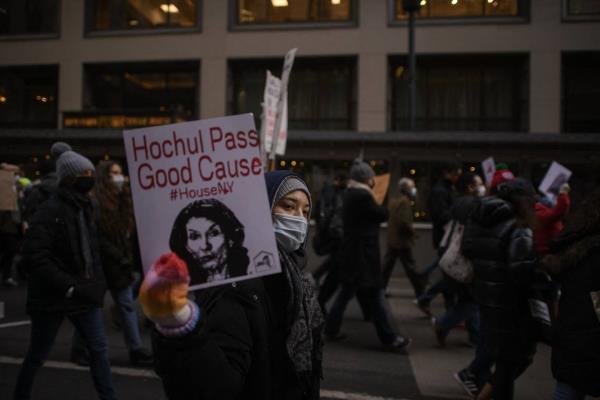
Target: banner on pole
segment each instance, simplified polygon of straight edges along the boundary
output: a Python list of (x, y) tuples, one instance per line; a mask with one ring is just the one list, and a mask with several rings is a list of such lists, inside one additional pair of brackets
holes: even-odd
[[(281, 80), (273, 75), (267, 69), (267, 75), (264, 93), (263, 106), (263, 115), (261, 127), (261, 136), (263, 139), (264, 151), (270, 154), (273, 141), (273, 134), (275, 126), (278, 105), (281, 87)], [(284, 103), (283, 105), (281, 125), (276, 151), (276, 155), (284, 155), (285, 153), (287, 138), (287, 93), (283, 99)]]
[[(276, 152), (280, 147), (278, 143), (280, 139), (286, 142), (287, 140), (287, 88), (291, 71), (294, 61), (297, 48), (295, 48), (288, 51), (284, 59), (280, 89), (275, 122), (274, 124), (273, 143), (270, 150), (269, 157), (270, 161), (275, 159)], [(283, 151), (282, 156), (285, 152), (285, 142), (283, 145)], [(285, 120), (285, 129), (281, 129), (284, 125)], [(283, 135), (280, 133), (284, 131)]]
[(191, 278), (190, 289), (198, 289), (281, 272), (273, 230), (270, 211), (259, 151), (259, 136), (255, 129), (252, 113), (234, 116), (124, 131), (124, 141), (128, 165), (142, 260), (145, 271), (163, 254), (173, 252), (187, 263)]

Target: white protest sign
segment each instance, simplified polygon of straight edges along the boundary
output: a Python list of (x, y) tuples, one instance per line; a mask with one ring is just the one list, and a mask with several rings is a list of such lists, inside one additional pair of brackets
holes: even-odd
[(173, 252), (187, 263), (191, 278), (190, 289), (197, 289), (281, 272), (259, 150), (259, 136), (255, 129), (252, 113), (234, 116), (123, 131), (142, 260), (145, 271), (163, 254)]
[[(267, 69), (267, 76), (264, 93), (263, 106), (263, 115), (261, 123), (261, 136), (265, 152), (270, 153), (273, 140), (273, 134), (275, 126), (281, 86), (281, 80), (273, 75)], [(284, 98), (281, 125), (276, 151), (276, 155), (284, 155), (287, 141), (287, 93)]]
[(493, 157), (488, 157), (490, 158), (485, 159), (481, 164), (485, 179), (486, 185), (486, 186), (490, 187), (494, 174), (496, 170), (495, 163)]
[(553, 199), (558, 196), (560, 188), (563, 184), (568, 182), (572, 174), (570, 170), (555, 161), (553, 161), (549, 169), (544, 178), (539, 186), (539, 190), (543, 193), (549, 197)]
[[(297, 48), (293, 48), (287, 53), (284, 60), (279, 97), (279, 100), (277, 104), (277, 112), (274, 127), (273, 141), (274, 145), (271, 147), (269, 159), (274, 160), (275, 158), (276, 151), (279, 147), (278, 142), (281, 140), (287, 141), (287, 88), (291, 71), (294, 61)], [(284, 116), (286, 121), (285, 126), (286, 127), (284, 136), (283, 138), (280, 132), (282, 131)], [(285, 143), (283, 147), (285, 150)]]

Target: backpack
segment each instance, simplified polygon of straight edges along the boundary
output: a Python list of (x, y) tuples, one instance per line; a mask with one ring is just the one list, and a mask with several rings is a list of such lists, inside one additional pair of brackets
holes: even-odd
[(440, 258), (438, 263), (442, 270), (449, 276), (455, 280), (462, 283), (468, 283), (472, 281), (473, 275), (473, 263), (461, 253), (461, 244), (464, 231), (464, 225), (453, 219), (446, 227), (446, 231), (440, 245), (444, 250)]
[(317, 206), (318, 211), (316, 228), (312, 243), (313, 243), (313, 248), (316, 254), (322, 256), (332, 253), (335, 249), (336, 244), (343, 238), (343, 231), (342, 208), (343, 207), (342, 192), (327, 193), (329, 195), (322, 195)]

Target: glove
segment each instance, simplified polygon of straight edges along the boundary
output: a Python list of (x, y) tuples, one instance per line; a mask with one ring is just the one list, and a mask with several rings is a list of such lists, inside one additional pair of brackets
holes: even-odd
[(145, 315), (154, 322), (158, 331), (165, 336), (182, 336), (192, 331), (199, 320), (200, 314), (198, 306), (187, 299), (190, 278), (186, 263), (173, 253), (161, 255), (146, 274), (140, 289), (139, 300)]
[(569, 184), (567, 183), (565, 183), (560, 186), (559, 193), (563, 193), (567, 194), (569, 193), (571, 189)]

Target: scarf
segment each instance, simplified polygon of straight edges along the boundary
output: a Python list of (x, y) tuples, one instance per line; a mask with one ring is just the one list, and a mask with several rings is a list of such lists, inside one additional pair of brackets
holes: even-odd
[(290, 328), (286, 341), (287, 352), (295, 368), (298, 373), (312, 373), (321, 371), (313, 371), (313, 362), (315, 361), (320, 365), (322, 358), (322, 346), (321, 333), (324, 323), (324, 318), (320, 307), (315, 296), (313, 286), (311, 282), (292, 257), (284, 251), (279, 250), (279, 255), (282, 265), (282, 271), (289, 287), (290, 294), (287, 306), (290, 318), (289, 324)]

